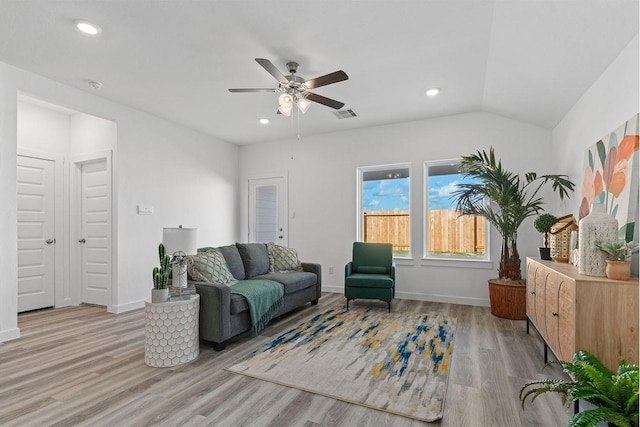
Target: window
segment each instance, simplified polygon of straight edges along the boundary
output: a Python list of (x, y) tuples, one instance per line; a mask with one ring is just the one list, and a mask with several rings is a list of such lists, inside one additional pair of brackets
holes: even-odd
[(410, 169), (408, 164), (399, 164), (358, 168), (359, 192), (358, 221), (358, 235), (360, 240), (366, 242), (387, 242), (392, 244), (394, 256), (409, 256), (411, 252), (410, 247)]
[(435, 258), (483, 260), (489, 259), (486, 249), (488, 227), (483, 216), (459, 216), (455, 209), (455, 202), (452, 195), (459, 183), (468, 182), (468, 178), (458, 173), (459, 167), (459, 160), (432, 161), (425, 162), (425, 210), (424, 247), (425, 257)]

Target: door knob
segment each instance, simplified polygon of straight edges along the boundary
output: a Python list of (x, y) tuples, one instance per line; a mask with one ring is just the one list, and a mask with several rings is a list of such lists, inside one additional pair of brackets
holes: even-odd
[(46, 244), (51, 244), (55, 243), (55, 239), (48, 239), (44, 242), (46, 242)]
[(82, 238), (77, 241), (80, 243), (85, 243), (86, 241), (86, 239), (84, 238)]
[(279, 239), (283, 239), (283, 235), (279, 235), (278, 237)]

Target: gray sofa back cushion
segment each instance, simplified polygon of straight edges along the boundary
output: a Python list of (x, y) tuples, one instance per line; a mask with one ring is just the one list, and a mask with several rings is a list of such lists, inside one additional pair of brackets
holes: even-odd
[(237, 247), (234, 245), (229, 245), (216, 248), (223, 254), (223, 255), (229, 269), (234, 277), (238, 280), (244, 280), (246, 277), (245, 273), (245, 269), (242, 258), (239, 252)]
[(262, 243), (236, 243), (237, 248), (243, 261), (246, 278), (252, 278), (259, 275), (266, 274), (268, 271), (270, 263), (266, 244)]

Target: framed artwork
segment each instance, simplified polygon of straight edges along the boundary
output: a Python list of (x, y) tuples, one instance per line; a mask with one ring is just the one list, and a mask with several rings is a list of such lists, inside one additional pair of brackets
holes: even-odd
[(579, 212), (580, 220), (589, 213), (592, 203), (603, 203), (607, 213), (618, 220), (619, 232), (619, 238), (629, 241), (633, 240), (633, 234), (638, 211), (639, 195), (638, 181), (639, 119), (640, 114), (636, 114), (621, 126), (588, 148), (585, 153), (585, 164), (582, 188), (582, 197)]

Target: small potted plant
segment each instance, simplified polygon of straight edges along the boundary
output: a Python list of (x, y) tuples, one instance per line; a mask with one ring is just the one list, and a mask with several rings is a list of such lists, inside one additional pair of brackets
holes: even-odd
[(561, 395), (563, 404), (583, 400), (595, 405), (595, 408), (576, 413), (569, 422), (568, 426), (581, 427), (594, 427), (602, 422), (607, 422), (609, 426), (629, 427), (638, 426), (639, 370), (638, 365), (629, 364), (624, 360), (620, 360), (616, 374), (609, 370), (593, 355), (585, 351), (580, 351), (573, 356), (573, 362), (554, 360), (544, 365), (557, 364), (562, 366), (565, 373), (569, 374), (574, 380), (570, 381), (555, 379), (535, 380), (524, 385), (520, 391), (520, 398), (523, 409), (528, 396), (532, 396), (531, 402), (542, 394), (548, 392), (554, 392)]
[(544, 235), (544, 247), (539, 247), (540, 258), (543, 260), (552, 260), (549, 245), (548, 236), (551, 229), (553, 225), (557, 222), (558, 218), (553, 215), (548, 213), (540, 214), (534, 221), (534, 226), (536, 230)]
[(171, 257), (165, 254), (164, 244), (160, 243), (158, 248), (160, 267), (157, 266), (153, 268), (152, 275), (154, 288), (152, 290), (152, 303), (166, 302), (169, 298), (169, 289), (167, 285), (168, 284), (169, 270), (171, 263)]
[(606, 253), (606, 266), (605, 273), (608, 278), (618, 280), (628, 280), (630, 277), (630, 260), (632, 255), (638, 252), (638, 246), (624, 240), (621, 240), (616, 242), (595, 242), (595, 247)]

